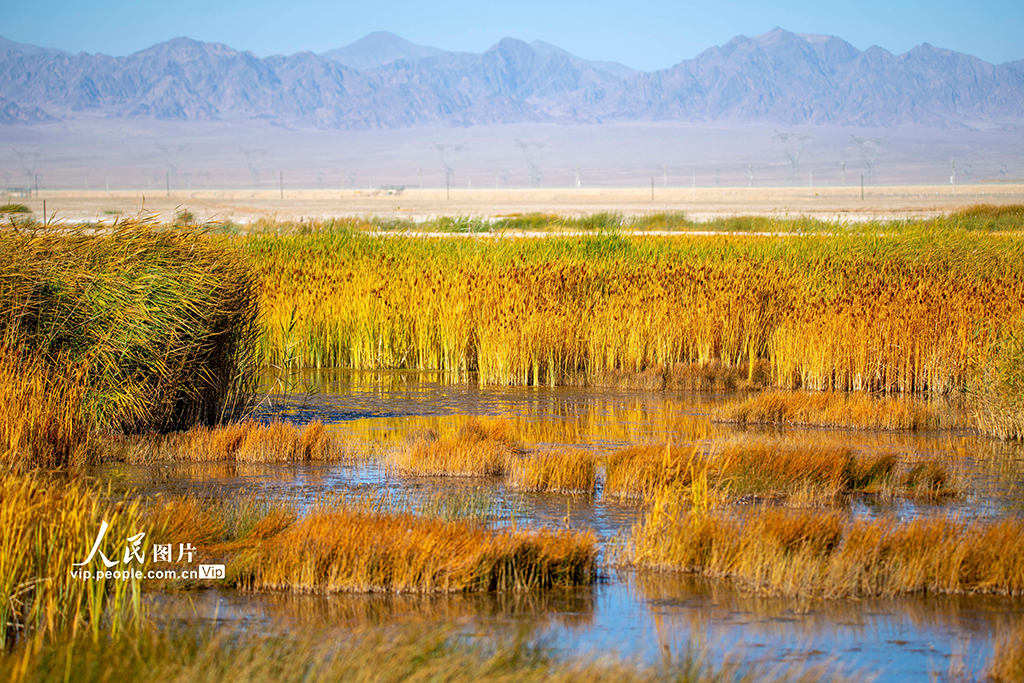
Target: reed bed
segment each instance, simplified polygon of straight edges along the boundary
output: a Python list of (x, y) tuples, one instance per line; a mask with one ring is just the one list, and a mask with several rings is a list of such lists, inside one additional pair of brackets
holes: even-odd
[(1024, 594), (1024, 521), (1012, 517), (991, 521), (963, 521), (943, 516), (926, 517), (904, 522), (892, 517), (852, 519), (836, 511), (800, 511), (767, 507), (745, 514), (729, 514), (723, 511), (697, 512), (668, 486), (656, 500), (649, 515), (634, 529), (626, 559), (637, 567), (681, 571), (729, 579), (752, 591), (781, 595), (841, 598), (911, 594), (991, 594), (1017, 596)]
[(856, 455), (850, 448), (826, 446), (802, 446), (790, 447), (740, 441), (706, 449), (701, 446), (643, 445), (621, 449), (608, 457), (604, 489), (607, 495), (644, 500), (655, 500), (666, 488), (685, 489), (693, 486), (708, 487), (721, 499), (767, 498), (805, 504), (829, 503), (854, 494), (894, 496), (933, 500), (960, 496), (967, 486), (960, 476), (945, 464), (931, 460), (905, 461), (888, 452)]
[(25, 371), (40, 372), (33, 364), (41, 361), (53, 368), (49, 376), (81, 372), (82, 378), (71, 377), (86, 387), (84, 411), (99, 427), (127, 432), (186, 428), (196, 423), (213, 424), (247, 399), (254, 373), (257, 306), (256, 281), (236, 245), (192, 227), (168, 228), (143, 220), (123, 220), (102, 233), (90, 234), (80, 229), (31, 227), (0, 231), (0, 334), (8, 356), (26, 363)]
[(595, 493), (597, 481), (597, 460), (593, 452), (573, 449), (561, 449), (552, 451), (542, 451), (530, 456), (513, 460), (509, 474), (509, 487), (530, 491), (560, 493), (574, 495)]
[(472, 521), (449, 521), (406, 514), (374, 512), (342, 505), (321, 505), (273, 536), (258, 544), (253, 553), (240, 556), (230, 566), (232, 585), (249, 590), (284, 590), (298, 593), (377, 592), (446, 593), (472, 591), (505, 591), (587, 585), (595, 580), (597, 545), (592, 533), (536, 531), (494, 531)]
[(165, 460), (197, 462), (217, 461), (258, 462), (290, 462), (335, 461), (351, 457), (351, 451), (328, 432), (321, 421), (317, 420), (300, 427), (277, 419), (265, 425), (249, 419), (213, 427), (196, 426), (186, 431), (161, 434), (134, 435), (125, 437), (108, 437), (104, 440), (102, 459), (135, 463), (147, 463)]
[(768, 391), (749, 398), (734, 400), (721, 406), (715, 413), (716, 420), (744, 424), (759, 424), (836, 427), (880, 430), (919, 430), (968, 427), (963, 418), (951, 411), (937, 409), (918, 399), (906, 396), (881, 398), (859, 393)]
[(751, 683), (758, 681), (801, 683), (844, 680), (840, 675), (827, 674), (825, 668), (793, 666), (783, 669), (743, 665), (729, 656), (722, 662), (692, 647), (653, 666), (612, 657), (561, 656), (532, 638), (466, 637), (450, 625), (408, 624), (387, 628), (337, 628), (280, 635), (257, 629), (230, 632), (213, 630), (140, 628), (127, 637), (94, 641), (72, 637), (30, 652), (0, 656), (0, 675), (14, 683), (73, 679), (81, 683), (104, 683), (115, 680), (156, 680), (172, 683), (332, 683), (339, 681), (394, 683), (401, 681), (446, 681), (452, 683), (570, 682), (583, 680), (604, 683)]
[(443, 438), (432, 432), (417, 435), (408, 443), (398, 449), (387, 458), (385, 465), (387, 472), (430, 476), (473, 477), (503, 476), (507, 471), (512, 458), (522, 450), (509, 422), (499, 421), (488, 423), (470, 418), (453, 437)]
[(1024, 319), (992, 343), (994, 362), (987, 365), (981, 370), (978, 385), (974, 390), (976, 398), (976, 422), (982, 432), (1004, 439), (1024, 439)]
[(457, 240), (375, 236), (337, 228), (306, 234), (252, 236), (244, 242), (257, 271), (266, 323), (258, 343), (267, 362), (292, 367), (415, 368), (464, 377), (473, 372), (481, 383), (556, 384), (625, 373), (651, 373), (652, 380), (676, 367), (719, 367), (737, 381), (788, 388), (949, 393), (965, 390), (977, 370), (994, 362), (986, 338), (997, 336), (1024, 312), (1024, 241), (1011, 234), (964, 229), (982, 218), (958, 222), (850, 232), (833, 225), (830, 230), (797, 236), (717, 235), (684, 239), (628, 237), (612, 233), (538, 240)]
[[(136, 503), (125, 504), (113, 499), (105, 489), (79, 481), (59, 479), (36, 473), (3, 475), (0, 479), (0, 624), (5, 646), (31, 635), (48, 638), (67, 630), (84, 629), (97, 638), (101, 630), (116, 633), (125, 623), (140, 616), (139, 581), (110, 579), (82, 580), (72, 577), (73, 564), (86, 561), (103, 521), (107, 521), (106, 549), (143, 529), (141, 511)], [(95, 571), (102, 567), (98, 558), (88, 569)]]

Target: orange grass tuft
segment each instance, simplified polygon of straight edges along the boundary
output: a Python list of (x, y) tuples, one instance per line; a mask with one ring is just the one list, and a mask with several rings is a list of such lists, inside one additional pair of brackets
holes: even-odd
[(594, 494), (596, 487), (596, 458), (592, 452), (580, 450), (560, 449), (562, 450), (540, 452), (528, 457), (513, 460), (509, 476), (510, 487), (531, 491), (542, 491), (569, 494)]
[(282, 531), (258, 544), (254, 553), (243, 555), (230, 568), (235, 586), (253, 590), (284, 590), (302, 593), (371, 592), (413, 592), (417, 593), (510, 590), (591, 584), (595, 578), (596, 540), (592, 533), (504, 531), (490, 531), (478, 523), (377, 512), (340, 505), (321, 505)]
[(852, 520), (835, 511), (797, 511), (766, 507), (747, 514), (694, 514), (675, 491), (667, 487), (643, 522), (635, 527), (627, 560), (639, 567), (676, 570), (732, 579), (742, 586), (758, 592), (826, 597), (890, 596), (907, 593), (1024, 595), (1024, 521), (1016, 519), (968, 522), (942, 517), (921, 518), (904, 523), (890, 517)]
[(605, 493), (626, 498), (651, 499), (668, 486), (690, 487), (696, 476), (706, 477), (709, 486), (724, 497), (742, 497), (753, 496), (807, 503), (825, 503), (853, 493), (880, 494), (924, 498), (937, 498), (959, 495), (964, 484), (943, 465), (935, 461), (903, 462), (891, 453), (856, 456), (851, 449), (839, 447), (780, 447), (773, 444), (741, 442), (718, 446), (709, 451), (697, 446), (686, 447), (663, 445), (634, 446), (615, 452), (609, 457), (606, 469)]
[(199, 425), (183, 432), (111, 438), (107, 440), (104, 458), (139, 463), (167, 460), (203, 462), (207, 461), (230, 460), (241, 462), (297, 462), (338, 460), (348, 456), (346, 449), (333, 438), (319, 419), (300, 428), (288, 422), (276, 420), (267, 425), (248, 420), (210, 428)]
[(486, 423), (472, 419), (463, 425), (455, 436), (443, 439), (432, 433), (422, 434), (387, 458), (386, 468), (389, 472), (433, 476), (471, 477), (476, 476), (500, 476), (506, 473), (511, 459), (521, 450), (509, 423), (505, 421)]
[(828, 392), (803, 392), (771, 391), (749, 398), (731, 402), (719, 407), (716, 417), (721, 421), (745, 424), (767, 424), (840, 427), (863, 429), (911, 430), (948, 428), (966, 426), (957, 417), (937, 410), (916, 399), (905, 397), (876, 398), (869, 395)]

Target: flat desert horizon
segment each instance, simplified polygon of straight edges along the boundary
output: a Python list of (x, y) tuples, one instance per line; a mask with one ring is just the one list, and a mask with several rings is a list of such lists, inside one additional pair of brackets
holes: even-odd
[(786, 188), (648, 188), (568, 188), (494, 189), (284, 190), (243, 190), (146, 192), (66, 191), (41, 191), (37, 197), (10, 199), (24, 204), (41, 217), (45, 209), (48, 221), (108, 223), (120, 215), (147, 215), (160, 220), (172, 220), (176, 214), (187, 210), (196, 220), (229, 222), (244, 225), (264, 218), (290, 222), (357, 217), (372, 217), (420, 222), (444, 216), (489, 219), (534, 213), (576, 217), (605, 212), (631, 217), (663, 213), (682, 213), (695, 222), (742, 215), (788, 218), (805, 217), (842, 222), (928, 218), (980, 203), (1002, 205), (1024, 202), (1024, 182), (952, 188), (920, 185), (866, 186), (862, 199), (860, 187)]
[(704, 190), (781, 188), (798, 192), (829, 188), (858, 193), (862, 177), (867, 189), (878, 186), (933, 186), (932, 193), (951, 193), (954, 174), (958, 192), (988, 194), (988, 187), (1024, 180), (1024, 129), (857, 128), (834, 126), (723, 125), (661, 122), (575, 125), (525, 124), (460, 127), (421, 127), (390, 130), (289, 129), (264, 121), (168, 122), (87, 117), (51, 124), (0, 127), (0, 176), (8, 193), (67, 191), (159, 194), (240, 190), (273, 192), (306, 190), (333, 191), (441, 190), (576, 189), (614, 189), (665, 190), (697, 190), (698, 196), (711, 197)]

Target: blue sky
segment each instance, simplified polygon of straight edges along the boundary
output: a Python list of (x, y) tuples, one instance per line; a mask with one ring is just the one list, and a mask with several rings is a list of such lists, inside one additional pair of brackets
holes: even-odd
[(68, 50), (124, 55), (177, 36), (224, 43), (262, 56), (308, 50), (320, 52), (347, 44), (376, 29), (391, 31), (411, 41), (451, 50), (483, 51), (505, 36), (553, 43), (586, 58), (618, 61), (643, 70), (665, 68), (740, 34), (755, 35), (779, 26), (795, 32), (838, 35), (862, 50), (876, 44), (898, 54), (924, 42), (972, 54), (994, 63), (1024, 59), (1024, 3), (1019, 0), (940, 1), (882, 0), (836, 3), (815, 0), (779, 0), (773, 3), (650, 0), (642, 2), (595, 0), (585, 3), (566, 3), (553, 0), (521, 0), (500, 3), (458, 0), (439, 3), (399, 0), (380, 2), (329, 2), (325, 0), (298, 0), (287, 5), (263, 0), (190, 0), (82, 2), (78, 0), (8, 0), (0, 13), (0, 34), (12, 40)]

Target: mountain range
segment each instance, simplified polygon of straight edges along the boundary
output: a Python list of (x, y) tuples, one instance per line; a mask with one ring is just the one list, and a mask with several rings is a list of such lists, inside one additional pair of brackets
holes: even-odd
[(176, 120), (269, 120), (283, 126), (356, 129), (527, 122), (584, 123), (663, 121), (953, 128), (1024, 128), (1024, 60), (995, 65), (965, 54), (924, 44), (898, 56), (876, 46), (862, 51), (838, 37), (792, 33), (779, 28), (755, 37), (740, 36), (667, 69), (643, 73), (618, 63), (586, 60), (548, 43), (505, 38), (483, 53), (452, 52), (415, 44), (387, 32), (373, 33), (350, 45), (320, 54), (309, 52), (261, 57), (220, 44), (177, 38), (124, 57), (68, 52), (0, 40), (0, 125), (29, 125), (82, 116)]

